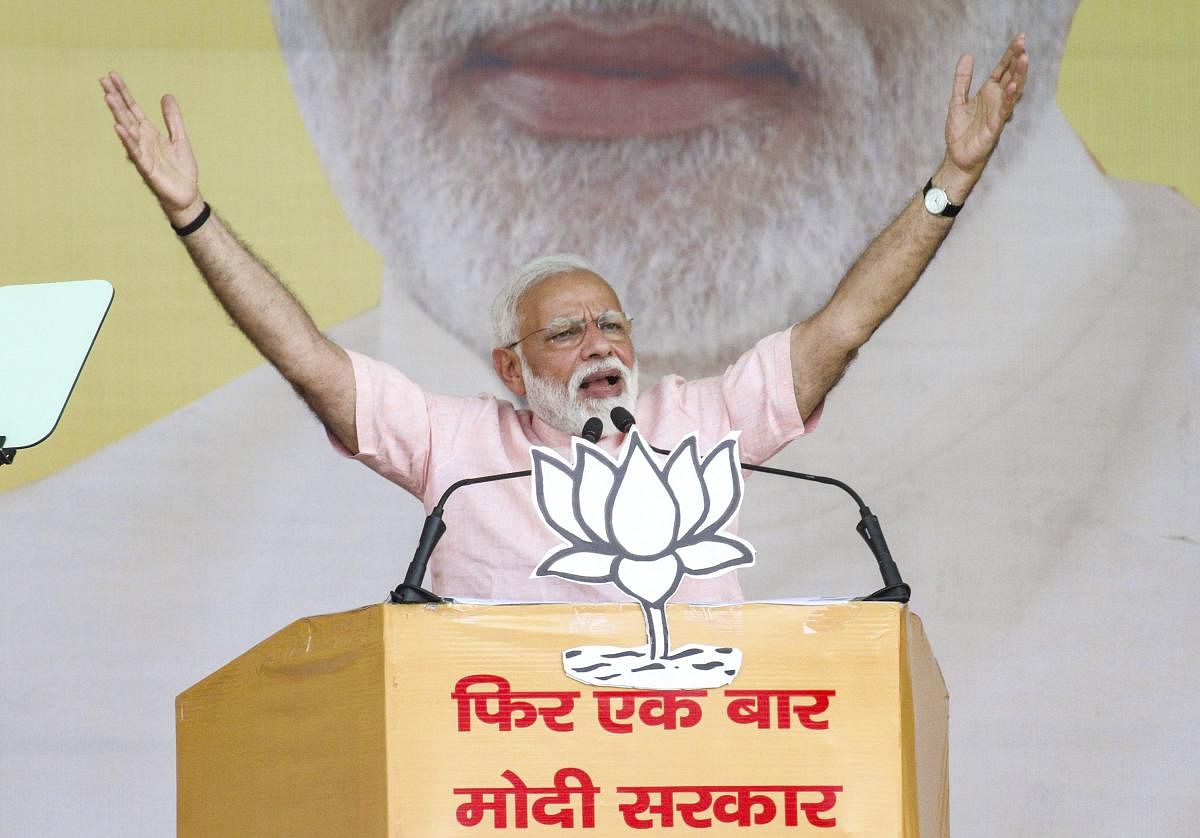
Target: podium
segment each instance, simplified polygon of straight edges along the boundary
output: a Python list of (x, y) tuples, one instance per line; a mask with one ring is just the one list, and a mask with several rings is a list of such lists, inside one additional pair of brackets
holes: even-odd
[(178, 834), (184, 838), (239, 835), (434, 838), (491, 834), (632, 834), (938, 836), (948, 835), (948, 696), (919, 619), (905, 604), (838, 601), (797, 604), (668, 605), (673, 641), (741, 649), (740, 670), (725, 687), (674, 691), (612, 689), (571, 680), (564, 672), (564, 652), (583, 643), (619, 646), (645, 637), (642, 612), (635, 604), (383, 605), (296, 621), (177, 696)]

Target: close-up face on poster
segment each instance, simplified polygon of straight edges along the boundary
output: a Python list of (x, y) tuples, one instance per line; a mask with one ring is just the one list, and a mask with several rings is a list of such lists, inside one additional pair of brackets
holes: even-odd
[[(946, 770), (950, 827), (958, 835), (1187, 835), (1197, 813), (1188, 771), (1200, 728), (1189, 661), (1200, 626), (1188, 597), (1200, 581), (1199, 410), (1200, 116), (1200, 8), (1188, 0), (1158, 0), (1135, 8), (1112, 0), (931, 0), (895, 5), (846, 0), (217, 0), (204, 4), (7, 3), (0, 32), (4, 203), (0, 248), (0, 644), (0, 835), (162, 835), (177, 824), (177, 697), (294, 621), (380, 603), (403, 577), (427, 514), (456, 479), (540, 466), (506, 429), (490, 436), (466, 426), (478, 403), (531, 432), (568, 495), (559, 507), (528, 483), (466, 488), (445, 504), (446, 541), (431, 553), (427, 588), (472, 600), (641, 604), (653, 661), (666, 646), (666, 603), (857, 598), (880, 584), (850, 501), (835, 488), (737, 469), (738, 459), (847, 480), (880, 518), (928, 639), (929, 679), (951, 695)], [(618, 491), (633, 467), (617, 456), (620, 422), (607, 419), (587, 469), (569, 453), (588, 389), (636, 412), (658, 506)], [(806, 681), (800, 655), (744, 689), (771, 696), (831, 690), (834, 725), (846, 731), (876, 711), (825, 663)], [(800, 331), (839, 313), (848, 294), (873, 313), (831, 372), (822, 361), (846, 330)], [(517, 676), (450, 664), (420, 695), (453, 725), (458, 681)], [(737, 748), (754, 738), (725, 704), (745, 697), (735, 682), (696, 704)], [(533, 260), (558, 253), (579, 260), (530, 284), (541, 296), (496, 295)], [(577, 691), (581, 718), (608, 686), (565, 686), (514, 657), (525, 690)], [(738, 505), (712, 487), (704, 459), (730, 437)], [(236, 277), (260, 270), (280, 292), (238, 308)], [(449, 796), (447, 835), (485, 831), (480, 813)], [(859, 279), (913, 274), (889, 303)], [(857, 796), (848, 768), (836, 783), (844, 834)], [(507, 767), (500, 761), (462, 781), (464, 790), (493, 788)], [(306, 380), (274, 351), (330, 359)], [(533, 761), (542, 791), (569, 764)], [(944, 227), (926, 250), (918, 232), (932, 214)], [(637, 786), (615, 762), (600, 786)], [(794, 828), (839, 831), (800, 812)], [(576, 738), (604, 750), (604, 725)], [(229, 249), (205, 255), (217, 231)], [(600, 821), (624, 829), (615, 805)]]

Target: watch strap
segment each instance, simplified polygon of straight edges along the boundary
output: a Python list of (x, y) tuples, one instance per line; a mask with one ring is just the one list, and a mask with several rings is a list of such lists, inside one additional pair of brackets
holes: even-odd
[[(954, 204), (948, 202), (946, 206), (937, 214), (941, 216), (951, 218), (955, 216), (961, 211), (963, 204)], [(927, 194), (934, 186), (931, 177), (927, 182), (922, 191), (923, 196)]]

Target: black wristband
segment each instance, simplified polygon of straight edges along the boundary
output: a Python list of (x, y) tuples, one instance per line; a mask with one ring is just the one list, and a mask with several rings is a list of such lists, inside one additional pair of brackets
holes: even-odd
[(206, 223), (211, 214), (211, 209), (208, 203), (204, 202), (203, 208), (196, 218), (189, 223), (181, 227), (172, 225), (172, 228), (179, 237), (185, 237), (195, 232)]

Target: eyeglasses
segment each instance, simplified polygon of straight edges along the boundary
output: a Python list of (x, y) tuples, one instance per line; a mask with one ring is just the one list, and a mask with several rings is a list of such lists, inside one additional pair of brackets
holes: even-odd
[(593, 320), (566, 317), (556, 318), (547, 326), (529, 333), (504, 348), (511, 349), (534, 335), (545, 333), (544, 341), (548, 346), (558, 349), (568, 349), (575, 348), (582, 344), (588, 325), (593, 323), (599, 332), (611, 343), (618, 344), (629, 342), (633, 320), (622, 312), (616, 311), (608, 311)]

